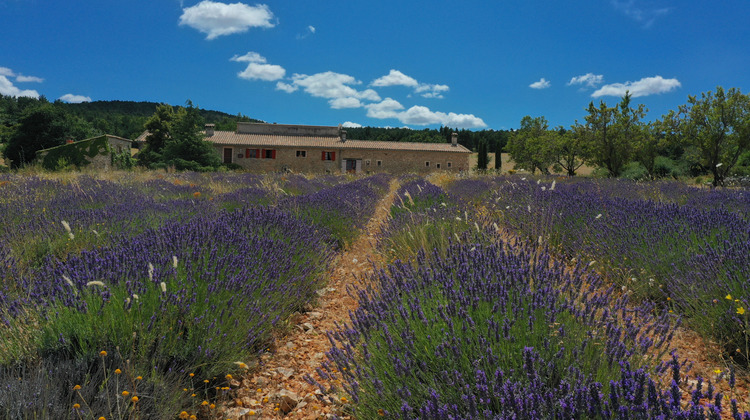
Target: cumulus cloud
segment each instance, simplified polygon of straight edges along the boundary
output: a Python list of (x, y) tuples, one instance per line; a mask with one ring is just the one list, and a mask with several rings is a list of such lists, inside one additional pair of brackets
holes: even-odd
[(599, 85), (603, 82), (603, 75), (596, 75), (592, 73), (589, 73), (582, 75), (571, 78), (567, 85), (584, 85), (588, 87), (593, 88)]
[(179, 21), (179, 25), (189, 26), (207, 35), (206, 40), (212, 40), (220, 36), (246, 32), (251, 28), (257, 27), (262, 28), (270, 28), (276, 25), (271, 21), (274, 17), (268, 6), (264, 4), (252, 6), (241, 3), (226, 4), (209, 0), (204, 0), (196, 5), (184, 9)]
[(415, 92), (426, 98), (443, 98), (442, 93), (448, 91), (449, 87), (447, 85), (437, 84), (430, 84), (422, 83), (398, 70), (391, 69), (388, 74), (374, 80), (370, 85), (376, 87), (403, 86), (413, 88)]
[(357, 108), (359, 108), (363, 105), (359, 99), (351, 97), (344, 97), (342, 98), (337, 98), (329, 100), (329, 104), (332, 109)]
[(289, 84), (279, 81), (276, 85), (276, 89), (279, 90), (283, 91), (287, 93), (292, 93), (298, 90), (298, 87), (293, 85)]
[(381, 119), (390, 118), (398, 119), (402, 124), (423, 125), (435, 125), (440, 124), (446, 126), (451, 126), (461, 128), (477, 128), (486, 127), (486, 123), (481, 119), (471, 114), (458, 114), (451, 112), (447, 113), (431, 110), (427, 107), (421, 106), (413, 106), (405, 111), (401, 111), (405, 108), (399, 102), (387, 97), (386, 99), (379, 103), (366, 105), (368, 117)]
[(296, 37), (298, 40), (307, 38), (309, 36), (315, 33), (317, 28), (313, 27), (315, 26), (309, 25), (303, 34), (298, 34)]
[(308, 31), (313, 34), (316, 32), (316, 28), (314, 26), (310, 25), (308, 27)]
[(367, 89), (360, 91), (352, 87), (363, 83), (349, 75), (328, 71), (311, 75), (299, 74), (293, 74), (291, 78), (291, 83), (281, 82), (277, 83), (277, 89), (290, 93), (300, 89), (312, 96), (328, 99), (329, 104), (333, 109), (350, 108), (358, 108), (362, 106), (362, 101), (381, 101), (380, 96), (373, 89)]
[(285, 76), (286, 72), (284, 68), (278, 65), (267, 64), (265, 58), (256, 52), (248, 52), (247, 54), (240, 56), (236, 55), (229, 59), (230, 61), (241, 62), (247, 62), (248, 64), (245, 70), (238, 73), (238, 77), (249, 80), (256, 80), (273, 81), (281, 79)]
[(634, 82), (616, 83), (605, 85), (592, 93), (592, 97), (610, 96), (623, 97), (627, 90), (634, 98), (644, 96), (669, 92), (681, 86), (680, 82), (676, 78), (666, 79), (658, 75), (653, 77), (646, 77)]
[(70, 94), (70, 93), (62, 96), (58, 99), (64, 102), (71, 103), (76, 103), (91, 102), (91, 98), (87, 96), (78, 95)]
[(348, 121), (347, 121), (342, 124), (342, 127), (347, 128), (358, 128), (362, 127), (362, 125), (354, 122)]
[(540, 80), (529, 85), (530, 88), (537, 89), (542, 89), (549, 88), (552, 84), (544, 78), (541, 78)]
[(639, 23), (643, 24), (645, 28), (652, 26), (656, 19), (671, 12), (671, 8), (650, 8), (646, 9), (637, 5), (635, 0), (620, 1), (618, 0), (612, 0), (611, 3), (614, 7), (617, 10)]
[(412, 78), (397, 70), (391, 69), (388, 75), (383, 76), (375, 80), (371, 84), (371, 86), (379, 87), (394, 86), (404, 86), (417, 88), (419, 84), (416, 79)]
[(39, 98), (39, 93), (35, 90), (24, 90), (20, 89), (13, 84), (5, 75), (0, 75), (0, 94), (7, 96), (18, 97), (24, 97)]
[(6, 67), (0, 67), (0, 76), (13, 77), (15, 76), (15, 73), (10, 69)]
[(16, 80), (18, 82), (30, 82), (41, 83), (45, 80), (44, 79), (34, 76), (17, 75)]

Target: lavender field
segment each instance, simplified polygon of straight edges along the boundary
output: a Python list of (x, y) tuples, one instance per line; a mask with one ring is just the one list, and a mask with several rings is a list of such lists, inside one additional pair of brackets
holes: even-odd
[[(750, 194), (744, 190), (700, 190), (676, 183), (641, 184), (585, 179), (535, 179), (518, 177), (378, 176), (359, 178), (288, 175), (131, 173), (119, 179), (67, 174), (56, 178), (0, 174), (0, 416), (6, 418), (176, 418), (183, 410), (204, 418), (217, 418), (200, 401), (219, 402), (230, 392), (231, 379), (256, 368), (257, 361), (292, 314), (313, 307), (338, 254), (358, 236), (393, 181), (401, 187), (375, 245), (389, 263), (374, 268), (361, 287), (351, 288), (360, 306), (330, 334), (328, 361), (319, 369), (321, 393), (346, 395), (351, 401), (345, 414), (355, 418), (454, 419), (506, 418), (613, 419), (750, 419), (750, 395), (747, 390), (750, 310)], [(685, 327), (718, 344), (723, 354), (712, 355), (719, 371), (705, 378), (691, 374), (672, 338)]]

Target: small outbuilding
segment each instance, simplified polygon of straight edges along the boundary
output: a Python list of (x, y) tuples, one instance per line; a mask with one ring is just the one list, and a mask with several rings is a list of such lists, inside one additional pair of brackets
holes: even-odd
[(104, 134), (100, 136), (78, 141), (70, 141), (63, 145), (37, 151), (36, 159), (44, 168), (52, 170), (59, 169), (66, 166), (85, 167), (107, 170), (113, 167), (117, 167), (120, 161), (130, 160), (132, 140), (116, 136)]

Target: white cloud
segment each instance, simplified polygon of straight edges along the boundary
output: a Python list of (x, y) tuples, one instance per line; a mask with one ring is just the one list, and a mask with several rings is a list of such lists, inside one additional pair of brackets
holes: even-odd
[(422, 97), (429, 98), (443, 98), (442, 93), (448, 91), (449, 87), (447, 85), (435, 84), (428, 84), (422, 83), (398, 70), (391, 69), (388, 74), (379, 78), (374, 80), (370, 85), (376, 87), (401, 86), (410, 87), (414, 89), (415, 93), (420, 93)]
[(249, 80), (256, 80), (273, 81), (281, 79), (285, 76), (286, 70), (282, 67), (278, 65), (266, 64), (266, 58), (255, 52), (249, 52), (241, 56), (236, 55), (229, 59), (230, 61), (241, 62), (245, 62), (249, 63), (244, 71), (238, 73), (238, 77)]
[(314, 26), (310, 25), (309, 24), (303, 34), (299, 34), (295, 37), (299, 40), (304, 39), (313, 34), (316, 32), (316, 28)]
[(308, 31), (312, 34), (314, 34), (316, 32), (316, 28), (314, 26), (310, 25), (308, 27)]
[(290, 93), (294, 92), (298, 90), (297, 86), (292, 85), (279, 81), (278, 83), (277, 81), (276, 89), (279, 90), (289, 93)]
[(32, 82), (41, 83), (45, 80), (39, 77), (31, 76), (18, 75), (16, 78), (16, 81), (21, 83), (26, 82)]
[(347, 128), (358, 128), (362, 127), (362, 125), (354, 122), (348, 121), (347, 121), (342, 124), (342, 127)]
[(540, 80), (529, 85), (530, 88), (537, 89), (542, 89), (549, 88), (552, 84), (544, 78), (541, 78)]
[(416, 79), (412, 78), (397, 70), (391, 69), (388, 75), (383, 76), (375, 80), (371, 84), (371, 86), (379, 87), (394, 86), (404, 86), (417, 88), (419, 84)]
[(621, 97), (625, 95), (626, 91), (629, 91), (633, 98), (638, 97), (669, 92), (681, 86), (680, 82), (676, 79), (665, 79), (658, 75), (657, 76), (644, 78), (634, 82), (618, 83), (605, 85), (592, 93), (591, 97), (612, 96)]
[(286, 72), (284, 68), (278, 65), (254, 63), (249, 63), (245, 70), (238, 73), (238, 77), (249, 80), (256, 80), (273, 81), (281, 79), (285, 76)]
[(276, 26), (272, 21), (274, 17), (267, 5), (261, 4), (252, 7), (242, 3), (227, 4), (208, 0), (204, 0), (196, 5), (184, 9), (179, 21), (179, 25), (185, 25), (207, 34), (206, 40), (212, 40), (220, 36), (246, 32), (252, 27), (269, 28)]
[(362, 105), (360, 100), (356, 98), (350, 97), (344, 97), (342, 98), (337, 98), (329, 100), (329, 104), (332, 109), (357, 108), (361, 107)]
[(265, 58), (256, 52), (251, 51), (242, 56), (235, 55), (229, 60), (232, 61), (239, 62), (262, 63), (266, 63), (267, 61)]
[(391, 98), (385, 98), (382, 102), (370, 104), (365, 106), (367, 110), (367, 116), (373, 118), (383, 119), (390, 118), (397, 118), (399, 113), (395, 111), (404, 109), (403, 105), (402, 105), (397, 101)]
[(644, 9), (636, 5), (636, 0), (630, 0), (622, 1), (616, 0), (612, 0), (611, 3), (616, 9), (637, 22), (642, 23), (647, 28), (651, 26), (658, 17), (668, 14), (671, 10), (671, 8), (660, 8)]
[(487, 127), (482, 119), (470, 114), (457, 114), (452, 112), (446, 113), (437, 111), (433, 111), (426, 107), (422, 106), (413, 106), (406, 111), (402, 111), (404, 108), (399, 102), (387, 97), (386, 99), (379, 103), (366, 105), (368, 117), (381, 119), (392, 118), (398, 119), (402, 124), (425, 125), (436, 125), (438, 124), (462, 128), (470, 128)]
[[(18, 88), (4, 75), (0, 75), (0, 94), (8, 96), (17, 97), (26, 97), (39, 98), (39, 93), (35, 90), (22, 90)], [(1, 70), (6, 68), (0, 68)]]
[(91, 102), (91, 98), (87, 96), (78, 95), (70, 94), (65, 94), (58, 99), (64, 102), (73, 103)]
[(588, 87), (593, 88), (599, 85), (603, 82), (603, 75), (596, 75), (592, 73), (587, 73), (587, 74), (574, 77), (566, 84), (569, 85), (585, 85)]
[(0, 76), (13, 77), (15, 77), (15, 73), (10, 69), (6, 67), (0, 67)]

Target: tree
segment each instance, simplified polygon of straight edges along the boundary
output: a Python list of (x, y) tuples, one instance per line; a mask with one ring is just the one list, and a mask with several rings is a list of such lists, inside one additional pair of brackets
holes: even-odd
[(642, 134), (642, 124), (640, 120), (645, 116), (646, 109), (642, 104), (634, 109), (630, 107), (631, 94), (627, 92), (617, 107), (608, 107), (602, 100), (598, 108), (591, 102), (587, 109), (589, 114), (585, 118), (591, 150), (591, 162), (607, 169), (610, 177), (618, 177), (625, 166), (630, 160), (634, 144)]
[(180, 108), (175, 115), (170, 138), (164, 148), (162, 160), (166, 165), (173, 166), (178, 170), (209, 171), (217, 169), (221, 164), (221, 159), (210, 143), (204, 140), (204, 135), (201, 130), (203, 126), (203, 120), (197, 110), (188, 99), (186, 108)]
[(36, 156), (36, 151), (64, 144), (69, 139), (81, 139), (89, 137), (92, 133), (92, 128), (88, 123), (67, 113), (61, 108), (48, 103), (43, 103), (39, 106), (27, 109), (17, 125), (13, 128), (4, 151), (5, 157), (9, 159), (13, 168), (17, 168), (32, 161)]
[(506, 148), (511, 158), (515, 163), (515, 167), (527, 170), (533, 173), (537, 170), (545, 174), (549, 174), (549, 167), (555, 162), (554, 147), (554, 141), (548, 129), (548, 123), (545, 117), (534, 117), (526, 116), (522, 118), (520, 128), (511, 135), (510, 139), (506, 145)]
[(590, 155), (589, 144), (586, 140), (585, 128), (576, 121), (574, 126), (572, 126), (572, 130), (566, 130), (560, 126), (554, 136), (554, 147), (553, 145), (555, 164), (561, 169), (565, 171), (568, 176), (575, 176), (577, 170), (583, 165)]
[(477, 168), (480, 170), (486, 170), (488, 166), (489, 160), (488, 149), (488, 145), (485, 140), (481, 140), (478, 145), (478, 161)]
[(693, 96), (688, 96), (688, 103), (679, 107), (679, 114), (671, 114), (671, 120), (700, 165), (706, 170), (713, 173), (713, 186), (723, 186), (725, 178), (735, 166), (744, 152), (750, 150), (750, 97), (741, 93), (740, 89), (732, 88), (725, 92), (720, 85), (715, 92), (703, 92), (700, 98)]
[(149, 118), (144, 127), (149, 133), (146, 137), (146, 144), (143, 150), (138, 154), (139, 163), (144, 166), (152, 166), (162, 161), (162, 154), (164, 149), (171, 137), (172, 125), (175, 119), (175, 114), (171, 105), (164, 104), (158, 105), (154, 114)]

